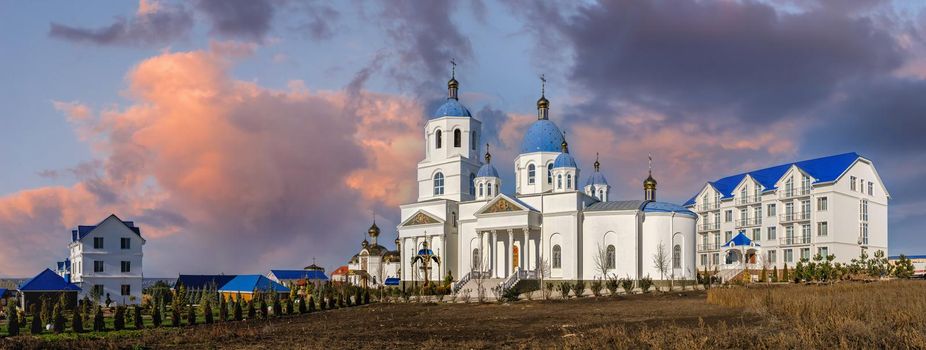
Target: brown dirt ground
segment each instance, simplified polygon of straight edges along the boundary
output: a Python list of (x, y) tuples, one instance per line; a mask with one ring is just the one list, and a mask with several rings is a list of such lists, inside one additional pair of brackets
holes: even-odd
[(567, 301), (523, 301), (507, 304), (378, 304), (285, 317), (268, 321), (255, 320), (176, 329), (164, 328), (104, 339), (78, 339), (49, 342), (29, 337), (0, 340), (0, 347), (23, 348), (179, 348), (268, 349), (291, 348), (375, 349), (442, 348), (546, 348), (562, 346), (564, 337), (581, 337), (585, 331), (609, 326), (622, 325), (632, 328), (670, 323), (695, 327), (702, 321), (707, 325), (762, 322), (758, 316), (745, 314), (739, 309), (707, 304), (705, 291), (679, 293), (574, 299)]

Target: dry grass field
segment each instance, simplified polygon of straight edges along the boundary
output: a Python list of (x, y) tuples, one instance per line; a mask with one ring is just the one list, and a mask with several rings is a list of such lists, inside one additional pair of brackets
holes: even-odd
[(625, 348), (693, 349), (742, 348), (926, 348), (926, 281), (895, 281), (876, 283), (845, 283), (817, 286), (801, 285), (755, 286), (657, 294), (575, 299), (564, 301), (523, 301), (507, 304), (377, 304), (280, 318), (267, 321), (256, 320), (181, 328), (168, 328), (107, 334), (103, 337), (91, 335), (46, 337), (37, 338), (28, 336), (0, 339), (0, 347), (34, 349), (74, 348), (93, 349), (142, 348), (162, 349), (183, 348), (209, 349), (352, 348), (384, 349), (437, 348), (566, 348), (574, 349)]

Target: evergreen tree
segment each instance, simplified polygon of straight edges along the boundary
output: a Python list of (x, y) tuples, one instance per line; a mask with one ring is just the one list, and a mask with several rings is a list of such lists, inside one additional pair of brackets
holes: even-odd
[(787, 263), (785, 263), (783, 269), (782, 277), (782, 281), (787, 282), (791, 281), (790, 280), (790, 276), (788, 267)]
[(71, 323), (71, 327), (74, 332), (79, 333), (83, 332), (83, 317), (82, 312), (80, 307), (76, 307), (72, 315)]
[(163, 307), (163, 300), (152, 307), (152, 323), (155, 328), (159, 327), (161, 326), (162, 318), (161, 308)]
[(114, 313), (114, 320), (113, 322), (114, 330), (119, 331), (124, 329), (124, 323), (125, 319), (124, 314), (124, 307), (122, 306), (117, 306)]
[(250, 320), (256, 318), (256, 312), (254, 304), (254, 300), (253, 298), (247, 302), (247, 318)]
[(776, 265), (775, 267), (774, 265), (772, 274), (771, 279), (772, 282), (778, 282), (779, 278), (779, 272)]
[(224, 322), (228, 321), (228, 307), (225, 296), (223, 295), (219, 295), (219, 318), (220, 322)]
[(59, 304), (54, 306), (52, 318), (53, 324), (53, 330), (55, 334), (59, 334), (64, 332), (66, 320), (62, 312), (62, 306)]
[(914, 272), (914, 267), (911, 260), (905, 255), (901, 254), (895, 266), (894, 271), (894, 276), (901, 279), (908, 279), (912, 277)]
[(275, 291), (273, 291), (272, 304), (273, 315), (274, 317), (278, 317), (282, 315), (282, 305), (281, 305), (279, 293)]
[(165, 297), (166, 296), (162, 295), (158, 304), (159, 312), (159, 317), (163, 322), (163, 319), (167, 317), (167, 313)]
[(52, 322), (52, 306), (49, 301), (47, 297), (42, 297), (41, 304), (41, 311), (40, 309), (42, 324), (43, 329), (45, 325)]
[(260, 296), (259, 305), (258, 303), (259, 307), (260, 314), (262, 319), (266, 319), (265, 320), (269, 318), (269, 315), (268, 306), (265, 299), (263, 295)]
[(134, 320), (135, 330), (139, 330), (144, 328), (142, 312), (142, 308), (140, 306), (136, 305), (134, 308)]
[(363, 298), (363, 304), (369, 304), (370, 300), (370, 293), (368, 289), (364, 291)]
[(760, 282), (767, 282), (768, 276), (767, 267), (763, 266), (763, 267), (760, 274)]
[(9, 336), (15, 336), (19, 335), (19, 324), (18, 320), (19, 318), (18, 311), (16, 307), (14, 302), (8, 302), (7, 309), (7, 330)]
[(332, 310), (336, 307), (335, 297), (332, 293), (327, 299), (327, 309)]
[(181, 308), (180, 301), (179, 293), (177, 297), (176, 295), (172, 300), (171, 307), (171, 321), (173, 327), (181, 327), (181, 315), (180, 306)]
[(315, 311), (316, 309), (315, 303), (314, 299), (312, 295), (309, 295), (309, 296), (306, 303), (307, 303), (307, 312), (309, 312), (310, 313)]
[(210, 298), (207, 298), (203, 300), (203, 302), (202, 306), (204, 317), (204, 322), (207, 324), (212, 324), (213, 322), (213, 312), (211, 305), (211, 300), (208, 299)]
[(89, 324), (94, 311), (92, 308), (93, 302), (89, 297), (90, 296), (85, 295), (83, 300), (80, 306), (83, 308), (82, 316), (84, 317), (83, 322), (85, 324)]
[(102, 307), (98, 305), (94, 314), (93, 321), (93, 331), (97, 332), (101, 332), (105, 330), (105, 323), (103, 315)]
[(294, 314), (294, 305), (293, 300), (292, 298), (288, 298), (286, 301), (285, 312), (287, 315), (291, 315)]
[(234, 302), (234, 304), (233, 317), (235, 321), (240, 321), (243, 319), (242, 314), (242, 306), (241, 304), (242, 302), (239, 298), (238, 300)]
[(299, 314), (304, 314), (308, 312), (308, 310), (306, 304), (306, 300), (303, 296), (299, 296), (298, 302), (299, 302), (298, 310)]
[(187, 324), (191, 326), (196, 325), (196, 311), (192, 303), (189, 303), (187, 309)]
[(30, 332), (35, 335), (41, 334), (43, 326), (42, 325), (42, 317), (40, 312), (36, 312), (36, 307), (33, 303), (30, 307), (31, 312), (33, 316)]

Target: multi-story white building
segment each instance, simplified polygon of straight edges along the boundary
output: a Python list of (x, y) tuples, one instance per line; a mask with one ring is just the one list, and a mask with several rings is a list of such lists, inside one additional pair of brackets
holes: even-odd
[(834, 262), (848, 263), (865, 251), (870, 255), (879, 250), (888, 252), (888, 202), (890, 196), (875, 168), (872, 161), (855, 153), (846, 153), (821, 158), (785, 164), (726, 177), (705, 184), (697, 195), (684, 204), (699, 214), (697, 230), (697, 263), (700, 269), (740, 269), (747, 267), (756, 269), (793, 266), (803, 258), (811, 259), (816, 255), (835, 255)]
[(141, 237), (140, 230), (132, 221), (123, 221), (114, 215), (110, 216), (95, 226), (79, 226), (71, 232), (70, 255), (70, 280), (82, 288), (80, 298), (88, 296), (102, 302), (108, 298), (113, 302), (119, 304), (136, 304), (141, 303), (143, 275), (143, 252), (142, 248), (146, 241)]

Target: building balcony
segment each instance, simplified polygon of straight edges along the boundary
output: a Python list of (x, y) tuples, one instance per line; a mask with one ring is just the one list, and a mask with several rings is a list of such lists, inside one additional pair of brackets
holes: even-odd
[(735, 201), (737, 206), (742, 206), (749, 205), (758, 204), (761, 202), (761, 198), (758, 196), (737, 196)]
[(720, 202), (707, 202), (696, 205), (696, 211), (699, 212), (705, 212), (719, 210), (720, 206)]
[(719, 221), (714, 223), (705, 223), (698, 225), (698, 232), (702, 232), (717, 231), (720, 229), (720, 225)]
[(800, 197), (805, 197), (811, 194), (811, 187), (800, 187), (802, 188), (782, 189), (778, 190), (779, 198), (784, 199), (788, 199)]
[(715, 243), (711, 244), (699, 244), (696, 249), (700, 252), (707, 251), (711, 251), (718, 250), (720, 245), (721, 244)]
[(782, 246), (805, 245), (811, 243), (811, 235), (805, 235), (803, 236), (783, 237), (779, 239), (779, 244)]
[(810, 221), (810, 212), (794, 212), (792, 213), (787, 213), (780, 215), (779, 220), (780, 223), (789, 223), (805, 221)]
[(735, 225), (737, 228), (741, 228), (759, 226), (762, 224), (762, 218), (760, 217), (756, 217), (752, 218), (749, 218), (737, 220)]

